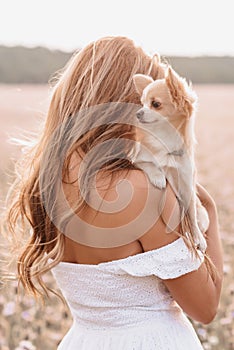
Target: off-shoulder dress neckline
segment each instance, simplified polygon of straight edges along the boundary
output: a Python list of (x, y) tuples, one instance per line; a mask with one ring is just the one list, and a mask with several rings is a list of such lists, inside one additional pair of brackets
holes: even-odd
[[(121, 263), (126, 261), (130, 261), (140, 257), (153, 254), (156, 252), (161, 252), (166, 249), (173, 246), (180, 244), (181, 240), (184, 241), (182, 237), (179, 237), (179, 238), (168, 244), (158, 248), (128, 256), (124, 258), (116, 259), (109, 261), (103, 262), (96, 264), (87, 264), (70, 262), (64, 261), (60, 261), (57, 265), (70, 267), (68, 266), (87, 267), (94, 267), (92, 268), (103, 266), (111, 265), (117, 263)], [(53, 259), (50, 258), (49, 261), (53, 263)]]

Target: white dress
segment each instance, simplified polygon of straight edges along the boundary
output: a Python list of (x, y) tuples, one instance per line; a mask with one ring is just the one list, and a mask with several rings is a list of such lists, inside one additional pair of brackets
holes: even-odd
[(204, 259), (203, 254), (199, 251), (200, 258), (193, 258), (191, 253), (185, 245), (183, 238), (179, 239), (161, 248), (120, 259), (93, 265), (61, 262), (51, 270), (70, 308), (74, 321), (72, 326), (59, 345), (57, 350), (194, 350), (203, 349), (194, 329), (182, 310), (174, 300), (163, 283), (163, 279), (175, 278), (199, 268)]

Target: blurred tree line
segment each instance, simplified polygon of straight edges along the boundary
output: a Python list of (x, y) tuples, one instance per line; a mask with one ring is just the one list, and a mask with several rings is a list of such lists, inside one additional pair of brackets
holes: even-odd
[[(0, 83), (18, 84), (23, 83), (40, 84), (47, 83), (51, 78), (55, 72), (64, 67), (67, 62), (73, 53), (71, 51), (70, 53), (57, 50), (52, 50), (42, 47), (28, 48), (20, 46), (10, 47), (0, 46)], [(193, 57), (180, 57), (164, 56), (165, 60), (173, 66), (178, 73), (194, 83), (230, 83), (234, 83), (234, 57), (205, 56)]]
[(20, 46), (10, 47), (0, 46), (0, 82), (3, 83), (15, 84), (22, 83), (41, 84), (49, 82), (48, 81), (54, 73), (63, 67), (72, 55), (72, 53), (68, 53), (57, 50), (50, 50), (44, 47), (28, 48)]

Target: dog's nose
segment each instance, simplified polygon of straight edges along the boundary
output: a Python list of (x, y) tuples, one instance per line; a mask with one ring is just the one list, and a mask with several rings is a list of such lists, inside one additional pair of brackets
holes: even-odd
[(138, 110), (136, 114), (137, 118), (141, 118), (144, 114), (144, 112), (141, 108), (139, 111)]

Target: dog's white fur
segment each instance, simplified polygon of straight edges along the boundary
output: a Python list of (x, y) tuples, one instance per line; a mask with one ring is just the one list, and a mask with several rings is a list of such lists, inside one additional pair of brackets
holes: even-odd
[(194, 117), (195, 105), (197, 98), (195, 93), (187, 83), (185, 79), (181, 78), (170, 66), (167, 69), (163, 66), (165, 78), (154, 81), (151, 77), (145, 75), (137, 74), (133, 77), (136, 90), (140, 94), (143, 107), (137, 113), (137, 115), (141, 129), (140, 143), (136, 148), (133, 160), (136, 165), (146, 172), (152, 184), (161, 189), (165, 188), (167, 179), (176, 193), (182, 207), (187, 213), (190, 220), (195, 242), (203, 252), (206, 250), (207, 244), (203, 234), (207, 230), (209, 223), (208, 215), (196, 194), (196, 171), (194, 159), (194, 146), (196, 142), (194, 132)]

